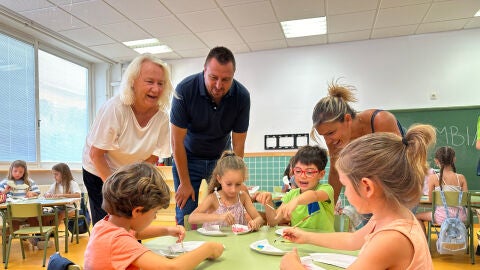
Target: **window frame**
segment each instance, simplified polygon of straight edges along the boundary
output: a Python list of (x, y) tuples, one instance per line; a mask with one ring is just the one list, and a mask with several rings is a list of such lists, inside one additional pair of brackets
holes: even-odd
[[(87, 115), (87, 123), (85, 123), (88, 134), (88, 129), (91, 123), (94, 100), (93, 90), (94, 86), (93, 80), (94, 76), (94, 63), (90, 62), (78, 57), (73, 54), (49, 44), (43, 42), (36, 38), (19, 32), (6, 26), (6, 29), (0, 29), (0, 33), (9, 37), (33, 46), (34, 52), (34, 76), (35, 108), (35, 119), (36, 125), (35, 134), (36, 162), (26, 162), (30, 170), (50, 170), (53, 165), (63, 161), (53, 162), (43, 162), (41, 159), (41, 147), (40, 142), (41, 124), (41, 120), (39, 102), (39, 60), (38, 55), (40, 50), (83, 67), (87, 69), (88, 78), (87, 87), (87, 107), (86, 111)], [(80, 162), (67, 162), (72, 170), (77, 170), (82, 168), (81, 160)], [(4, 161), (0, 160), (0, 171), (7, 170), (9, 169), (11, 162)]]

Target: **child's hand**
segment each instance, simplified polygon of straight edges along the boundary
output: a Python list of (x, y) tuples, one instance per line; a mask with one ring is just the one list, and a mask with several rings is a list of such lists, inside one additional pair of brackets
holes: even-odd
[(260, 224), (255, 221), (255, 219), (253, 219), (249, 221), (248, 224), (249, 229), (253, 231), (257, 231), (260, 227)]
[(12, 189), (13, 188), (8, 185), (6, 185), (4, 189), (4, 192), (5, 194), (11, 191)]
[(211, 251), (211, 255), (207, 258), (210, 259), (215, 259), (221, 256), (224, 250), (224, 248), (223, 244), (215, 242), (208, 242), (204, 244), (207, 245), (208, 245), (208, 249)]
[(272, 198), (272, 194), (269, 192), (261, 192), (263, 193), (259, 193), (256, 197), (257, 202), (261, 203), (263, 205), (269, 204), (271, 205), (273, 203)]
[(281, 261), (280, 268), (282, 270), (294, 269), (298, 269), (298, 266), (302, 264), (299, 257), (298, 253), (297, 248), (292, 248), (294, 249), (290, 252), (289, 252), (283, 256)]
[(27, 198), (36, 197), (38, 196), (38, 193), (33, 192), (29, 191), (27, 193), (26, 191), (26, 196)]
[(222, 218), (221, 220), (228, 224), (229, 225), (231, 225), (235, 224), (235, 219), (232, 213), (228, 212), (226, 213), (222, 215), (221, 214)]
[(44, 196), (46, 198), (54, 198), (55, 196), (55, 194), (49, 193), (45, 193)]
[(180, 225), (176, 225), (175, 227), (169, 227), (168, 230), (168, 235), (176, 237), (178, 237), (177, 241), (175, 242), (179, 243), (183, 241), (185, 237), (185, 229), (184, 227)]
[(305, 235), (305, 231), (300, 230), (295, 228), (285, 228), (283, 231), (283, 238), (292, 242), (302, 244), (307, 242), (307, 238)]
[(297, 202), (296, 198), (287, 203), (283, 203), (277, 210), (277, 214), (275, 218), (278, 219), (282, 219), (282, 218), (286, 219), (291, 220), (291, 214), (295, 209), (297, 206)]

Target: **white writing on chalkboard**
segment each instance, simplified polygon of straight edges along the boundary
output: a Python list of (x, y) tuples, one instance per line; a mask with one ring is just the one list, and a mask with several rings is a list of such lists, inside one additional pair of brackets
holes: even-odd
[(471, 131), (468, 126), (462, 127), (460, 129), (456, 126), (445, 126), (440, 128), (436, 127), (437, 133), (437, 140), (444, 139), (448, 145), (456, 146), (460, 146), (464, 145), (469, 146), (474, 146), (476, 142), (476, 131)]

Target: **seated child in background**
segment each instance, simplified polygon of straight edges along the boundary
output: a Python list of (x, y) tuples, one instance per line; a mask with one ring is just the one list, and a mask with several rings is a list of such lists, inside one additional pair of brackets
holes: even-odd
[[(44, 194), (45, 198), (57, 198), (61, 197), (76, 198), (81, 198), (81, 190), (77, 182), (73, 180), (73, 177), (70, 169), (68, 165), (64, 163), (58, 163), (52, 167), (52, 172), (55, 182), (49, 187), (48, 191)], [(69, 216), (74, 216), (75, 210), (73, 205), (68, 205), (69, 211), (68, 209)], [(62, 220), (64, 218), (65, 214), (62, 209), (59, 213), (59, 220)]]
[[(429, 200), (432, 200), (433, 191), (462, 191), (467, 192), (468, 188), (466, 179), (464, 175), (456, 173), (455, 160), (455, 152), (453, 148), (444, 145), (436, 150), (434, 159), (435, 163), (440, 169), (439, 174), (430, 175), (428, 180)], [(449, 216), (454, 217), (458, 214), (459, 220), (466, 221), (466, 210), (455, 207), (448, 207)], [(446, 207), (440, 206), (436, 208), (435, 214), (435, 223), (440, 224), (447, 218), (445, 208)], [(423, 223), (425, 221), (432, 221), (432, 211), (428, 212), (416, 213), (417, 219)], [(426, 235), (426, 229), (423, 225), (424, 231)]]
[[(347, 250), (360, 250), (358, 257), (347, 269), (433, 269), (432, 261), (428, 245), (420, 224), (410, 209), (419, 202), (422, 195), (422, 186), (427, 169), (427, 148), (435, 142), (435, 129), (429, 125), (418, 125), (409, 129), (404, 138), (391, 133), (379, 133), (367, 134), (352, 141), (340, 152), (336, 165), (340, 181), (345, 187), (345, 194), (349, 201), (361, 214), (372, 213), (372, 217), (365, 226), (355, 232), (321, 233), (306, 232), (301, 230), (288, 228), (283, 230), (283, 238), (296, 243), (306, 243), (334, 249)], [(296, 248), (282, 257), (280, 269), (305, 269), (301, 263)]]
[(36, 197), (40, 194), (40, 190), (36, 184), (33, 180), (29, 178), (29, 175), (26, 162), (22, 160), (16, 160), (11, 163), (8, 173), (7, 178), (6, 178), (0, 182), (0, 192), (11, 196), (12, 197), (21, 198), (19, 197), (27, 198)]
[(282, 181), (282, 192), (285, 193), (293, 189), (297, 188), (297, 186), (295, 184), (295, 180), (292, 168), (291, 169), (291, 164), (293, 157), (292, 157), (287, 165), (286, 169), (285, 167), (284, 175)]
[[(245, 181), (247, 177), (247, 168), (245, 162), (232, 151), (225, 151), (217, 162), (216, 166), (212, 173), (208, 189), (209, 193), (202, 203), (190, 214), (188, 221), (192, 224), (203, 224), (204, 228), (212, 225), (229, 226), (236, 224), (248, 225), (249, 229), (254, 230), (258, 230), (265, 222), (254, 206), (248, 193), (242, 192)], [(246, 213), (250, 217), (250, 221), (247, 217)]]
[[(314, 212), (320, 211), (299, 225), (299, 227), (313, 229), (321, 231), (330, 232), (334, 232), (334, 219), (333, 212), (334, 208), (333, 189), (331, 185), (327, 184), (320, 184), (319, 181), (325, 176), (325, 169), (328, 159), (326, 150), (316, 146), (304, 146), (299, 149), (291, 161), (292, 169), (294, 175), (297, 188), (289, 191), (282, 199), (282, 204), (276, 211), (273, 209), (272, 194), (268, 192), (262, 193), (257, 196), (257, 200), (264, 205), (266, 210), (267, 222), (270, 226), (274, 226), (278, 224), (286, 224), (295, 225), (312, 212), (309, 207), (313, 206), (315, 208)], [(310, 192), (316, 201), (311, 205), (307, 205), (301, 198), (303, 193)]]
[(162, 226), (152, 226), (151, 222), (155, 219), (156, 213), (162, 208), (167, 208), (170, 201), (170, 192), (168, 187), (158, 170), (151, 164), (143, 162), (121, 167), (106, 180), (102, 187), (103, 202), (102, 207), (108, 214), (104, 219), (95, 224), (88, 242), (85, 253), (85, 263), (84, 267), (86, 270), (95, 269), (107, 270), (112, 269), (157, 269), (163, 267), (167, 269), (193, 269), (204, 260), (208, 258), (214, 259), (222, 254), (224, 247), (221, 243), (207, 242), (198, 248), (175, 258), (171, 259), (156, 254), (140, 243), (137, 240), (167, 235), (179, 237), (177, 242), (183, 241), (185, 234), (183, 226), (166, 227)]

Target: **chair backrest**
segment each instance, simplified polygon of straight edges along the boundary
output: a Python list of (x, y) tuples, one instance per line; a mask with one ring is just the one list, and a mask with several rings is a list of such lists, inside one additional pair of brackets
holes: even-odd
[(13, 223), (13, 219), (23, 219), (31, 217), (36, 217), (40, 228), (42, 227), (42, 216), (43, 212), (42, 207), (40, 203), (8, 203), (7, 206), (7, 219), (10, 228), (14, 229)]
[[(446, 203), (448, 207), (464, 207), (466, 214), (466, 220), (463, 222), (468, 225), (470, 224), (471, 208), (471, 194), (468, 192), (463, 192), (462, 199), (459, 204), (460, 192), (452, 191), (444, 191)], [(436, 224), (435, 217), (435, 212), (438, 207), (443, 207), (442, 197), (441, 199), (440, 191), (434, 191), (432, 195), (432, 219)], [(449, 217), (455, 217), (454, 215)]]

